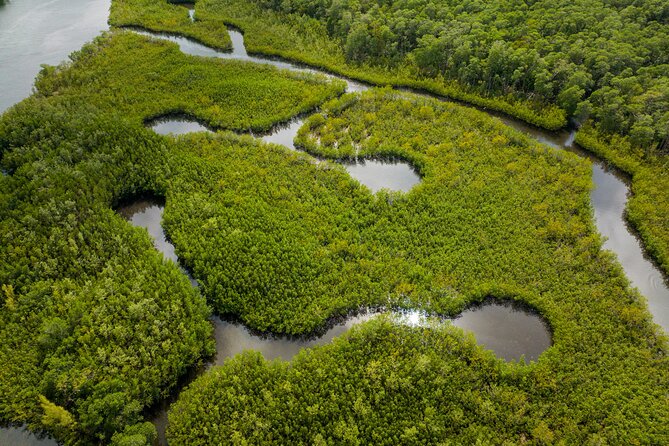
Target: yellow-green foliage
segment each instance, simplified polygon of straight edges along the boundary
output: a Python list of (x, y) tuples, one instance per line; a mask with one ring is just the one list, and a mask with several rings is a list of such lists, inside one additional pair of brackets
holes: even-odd
[(585, 148), (609, 161), (623, 171), (631, 175), (631, 186), (632, 194), (627, 205), (627, 218), (641, 236), (646, 249), (659, 263), (665, 274), (669, 274), (669, 156), (646, 151), (633, 147), (627, 138), (614, 135), (604, 135), (598, 132), (591, 127), (585, 127), (577, 133), (576, 142)]
[(329, 82), (322, 76), (291, 73), (266, 65), (189, 56), (182, 53), (176, 44), (152, 39), (127, 31), (105, 36), (72, 56), (74, 61), (58, 69), (50, 68), (42, 72), (35, 85), (41, 96), (56, 96), (64, 100), (85, 101), (102, 109), (113, 109), (142, 120), (169, 113), (185, 113), (195, 116), (212, 127), (236, 130), (267, 130), (274, 124), (311, 109), (320, 103), (342, 92), (344, 88), (343, 82)]
[(383, 90), (336, 99), (307, 121), (296, 142), (305, 149), (328, 158), (349, 158), (354, 149), (362, 156), (391, 156), (412, 160), (423, 174), (423, 182), (407, 194), (371, 193), (348, 178), (342, 168), (316, 163), (304, 155), (223, 135), (203, 135), (179, 138), (171, 171), (176, 173), (167, 189), (165, 226), (179, 253), (198, 279), (215, 311), (236, 315), (256, 329), (299, 333), (316, 327), (328, 317), (364, 305), (391, 304), (453, 315), (468, 303), (490, 296), (520, 300), (537, 308), (552, 326), (554, 345), (530, 367), (497, 361), (454, 328), (407, 328), (383, 320), (359, 328), (346, 338), (298, 356), (291, 365), (265, 362), (255, 354), (237, 358), (195, 382), (169, 415), (171, 444), (217, 444), (232, 439), (238, 443), (419, 444), (454, 442), (493, 444), (550, 443), (664, 444), (669, 440), (667, 392), (669, 373), (665, 342), (657, 333), (641, 296), (633, 290), (612, 255), (602, 251), (589, 206), (590, 164), (576, 155), (543, 147), (482, 113), (451, 104)]
[[(352, 64), (347, 62), (340, 42), (329, 38), (326, 27), (316, 20), (295, 14), (288, 15), (261, 8), (252, 1), (236, 0), (201, 0), (196, 3), (196, 16), (198, 20), (193, 28), (171, 30), (199, 40), (199, 23), (231, 24), (244, 32), (246, 45), (249, 52), (282, 57), (375, 84), (414, 87), (475, 104), (479, 106), (499, 110), (545, 128), (558, 129), (566, 124), (565, 112), (559, 108), (546, 104), (538, 104), (509, 95), (490, 97), (482, 95), (462, 84), (457, 82), (420, 76), (411, 64), (395, 66), (391, 69), (367, 64)], [(134, 0), (115, 0), (118, 9), (138, 6)], [(216, 47), (222, 43), (203, 40), (207, 44)], [(117, 26), (129, 23), (111, 21)], [(157, 10), (156, 16), (162, 14)]]
[(61, 437), (65, 437), (72, 436), (73, 432), (76, 428), (76, 422), (73, 416), (64, 408), (53, 403), (41, 394), (39, 397), (40, 405), (44, 413), (42, 417), (42, 423), (45, 428), (52, 431)]
[(158, 32), (177, 33), (193, 37), (212, 47), (224, 50), (231, 48), (231, 41), (223, 22), (216, 20), (198, 20), (197, 24), (192, 22), (185, 7), (166, 0), (129, 0), (121, 2), (113, 1), (110, 10), (109, 22), (112, 26), (125, 27), (139, 27)]
[[(331, 316), (365, 305), (389, 304), (451, 314), (487, 296), (520, 300), (537, 308), (552, 326), (554, 345), (531, 366), (502, 363), (454, 328), (408, 328), (382, 320), (363, 326), (332, 345), (299, 355), (294, 365), (266, 362), (254, 354), (242, 355), (195, 383), (171, 415), (172, 444), (240, 442), (410, 444), (440, 442), (606, 444), (669, 444), (668, 363), (666, 342), (656, 334), (648, 311), (594, 231), (589, 203), (589, 162), (542, 146), (477, 111), (387, 91), (345, 97), (328, 105), (300, 132), (298, 144), (311, 152), (332, 158), (389, 155), (413, 161), (424, 178), (409, 194), (369, 193), (339, 167), (229, 133), (173, 138), (157, 136), (143, 126), (145, 120), (168, 112), (186, 112), (219, 128), (265, 129), (342, 92), (342, 85), (249, 64), (184, 56), (175, 45), (117, 32), (85, 47), (68, 66), (45, 68), (37, 82), (37, 93), (0, 118), (0, 167), (9, 174), (0, 176), (0, 276), (5, 304), (0, 309), (0, 419), (48, 430), (66, 444), (147, 444), (156, 433), (144, 420), (145, 409), (174, 388), (179, 377), (213, 351), (208, 306), (177, 266), (157, 254), (146, 232), (132, 227), (111, 209), (120, 199), (142, 191), (166, 196), (165, 226), (183, 260), (203, 284), (202, 291), (216, 312), (233, 314), (256, 328), (289, 333), (309, 333)], [(169, 8), (161, 24), (171, 27), (167, 15), (186, 12)], [(257, 26), (279, 26), (275, 16)], [(652, 175), (634, 173), (648, 186)], [(195, 32), (179, 18), (181, 32)]]
[[(184, 56), (174, 44), (154, 41), (125, 31), (104, 36), (73, 56), (73, 63), (44, 69), (37, 82), (37, 94), (11, 108), (0, 120), (1, 169), (9, 174), (0, 176), (0, 279), (2, 298), (0, 318), (0, 421), (26, 423), (33, 429), (45, 429), (66, 444), (149, 444), (156, 433), (152, 425), (143, 423), (144, 410), (174, 388), (180, 376), (213, 351), (208, 306), (176, 265), (163, 259), (145, 231), (133, 227), (111, 209), (122, 198), (147, 190), (161, 195), (166, 190), (173, 164), (168, 161), (176, 146), (145, 127), (143, 122), (157, 114), (186, 110), (216, 126), (239, 129), (266, 128), (339, 93), (344, 87), (313, 76), (297, 76), (264, 66)], [(41, 394), (52, 403), (39, 402)]]
[[(666, 84), (662, 77), (666, 65), (642, 68), (636, 76), (618, 66), (614, 76), (609, 76), (609, 85), (594, 92), (592, 98), (584, 97), (585, 89), (592, 90), (588, 75), (569, 64), (559, 66), (559, 75), (546, 84), (548, 96), (540, 103), (520, 99), (516, 96), (499, 92), (493, 96), (481, 95), (479, 85), (464, 85), (447, 77), (418, 75), (412, 53), (401, 62), (393, 61), (392, 68), (379, 64), (348, 62), (342, 42), (329, 37), (334, 25), (311, 17), (325, 12), (336, 17), (337, 8), (329, 9), (327, 0), (312, 3), (290, 2), (283, 3), (239, 0), (200, 0), (196, 5), (197, 15), (203, 22), (190, 28), (171, 30), (196, 38), (205, 26), (231, 24), (243, 30), (249, 51), (292, 59), (375, 84), (413, 87), (502, 112), (547, 129), (558, 129), (567, 123), (563, 108), (547, 104), (547, 100), (557, 100), (581, 121), (591, 113), (595, 119), (592, 123), (604, 130), (594, 139), (581, 132), (578, 141), (623, 170), (632, 173), (626, 166), (630, 142), (614, 133), (630, 133), (632, 138), (648, 148), (666, 135), (666, 125), (662, 125), (662, 110), (666, 110)], [(666, 169), (661, 157), (654, 161), (647, 158), (637, 160), (646, 165), (642, 170), (650, 174), (645, 185), (639, 185), (640, 173), (633, 187), (635, 195), (628, 208), (629, 221), (638, 229), (649, 251), (663, 266), (665, 272), (669, 273), (667, 262), (669, 247), (666, 234), (667, 219), (660, 206), (650, 209), (656, 203), (669, 202), (669, 188), (663, 187)], [(653, 47), (653, 33), (666, 34), (668, 27), (652, 21), (663, 15), (658, 5), (643, 5), (647, 12), (636, 16), (626, 16), (605, 4), (595, 3), (596, 10), (580, 11), (581, 5), (561, 5), (566, 9), (573, 8), (586, 20), (591, 20), (593, 13), (622, 23), (632, 31), (637, 20), (647, 20), (655, 25), (641, 28), (648, 30), (639, 37), (647, 44), (643, 50)], [(498, 14), (518, 14), (518, 8), (495, 4), (456, 18), (465, 21), (478, 20), (490, 29), (488, 41), (506, 39), (510, 36), (502, 29), (511, 22), (496, 19)], [(624, 54), (624, 59), (638, 61), (619, 40), (619, 35), (609, 35), (605, 24), (604, 32), (610, 40), (608, 50), (598, 47), (578, 49), (591, 60), (605, 60), (611, 54)], [(554, 26), (572, 14), (559, 15), (551, 5), (541, 5), (531, 12), (522, 10), (522, 14), (539, 14), (541, 20), (522, 24), (531, 28), (537, 26)], [(117, 9), (145, 10), (146, 14), (158, 16), (164, 13), (154, 1), (149, 8), (132, 0), (114, 0)], [(559, 29), (569, 38), (562, 43), (566, 46), (579, 46), (579, 32), (569, 24)], [(431, 51), (425, 40), (416, 51), (417, 58)], [(395, 1), (392, 7), (419, 8), (424, 15), (423, 4), (409, 5)], [(339, 11), (359, 8), (357, 3), (342, 3)], [(550, 51), (559, 55), (562, 47), (544, 46), (542, 51)], [(546, 70), (545, 64), (535, 63), (532, 70)], [(650, 57), (650, 65), (662, 63), (657, 57)], [(210, 40), (202, 40), (214, 47), (223, 43)], [(607, 141), (614, 141), (607, 149), (603, 148)], [(551, 64), (562, 59), (550, 57)], [(599, 24), (590, 23), (599, 32)], [(545, 83), (545, 73), (538, 77)], [(613, 49), (619, 43), (625, 48)], [(431, 42), (438, 47), (437, 39)], [(293, 10), (297, 13), (279, 12)], [(379, 15), (378, 20), (388, 19)]]

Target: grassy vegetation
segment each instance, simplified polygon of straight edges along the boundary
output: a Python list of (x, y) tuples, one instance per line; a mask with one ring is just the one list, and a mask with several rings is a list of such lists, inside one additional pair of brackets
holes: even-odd
[(148, 0), (134, 0), (130, 2), (121, 2), (113, 1), (111, 5), (109, 20), (110, 25), (120, 27), (142, 27), (156, 32), (177, 33), (190, 36), (214, 48), (225, 50), (231, 49), (231, 41), (224, 23), (217, 20), (198, 20), (196, 24), (192, 22), (187, 9), (176, 2)]
[(315, 163), (303, 155), (226, 136), (197, 135), (180, 138), (174, 160), (179, 166), (168, 190), (165, 225), (181, 256), (191, 267), (216, 311), (234, 314), (254, 328), (295, 333), (311, 330), (332, 315), (363, 305), (388, 304), (450, 314), (487, 296), (519, 300), (537, 308), (553, 328), (554, 345), (530, 367), (496, 360), (457, 330), (447, 327), (432, 329), (397, 327), (388, 321), (372, 322), (331, 345), (303, 352), (290, 364), (266, 362), (254, 354), (238, 357), (196, 381), (170, 412), (170, 444), (266, 443), (377, 444), (459, 442), (493, 444), (663, 444), (669, 440), (666, 378), (669, 374), (665, 340), (659, 336), (639, 294), (630, 289), (622, 271), (610, 254), (601, 251), (601, 241), (593, 227), (589, 202), (590, 164), (574, 154), (547, 149), (479, 112), (452, 105), (385, 90), (341, 97), (307, 120), (296, 143), (313, 153), (339, 159), (353, 156), (393, 156), (411, 160), (421, 171), (424, 181), (407, 194), (372, 194), (344, 175), (343, 168)]
[(341, 93), (345, 88), (343, 82), (329, 82), (322, 76), (292, 73), (278, 70), (272, 66), (183, 55), (176, 44), (154, 40), (127, 31), (118, 33), (113, 39), (103, 38), (97, 44), (84, 47), (80, 52), (74, 54), (71, 69), (46, 68), (36, 81), (36, 89), (41, 96), (67, 96), (76, 101), (86, 101), (101, 109), (111, 108), (143, 120), (171, 113), (184, 113), (195, 117), (213, 128), (241, 131), (265, 131), (277, 123), (314, 108), (318, 104)]
[[(168, 438), (171, 445), (252, 444), (379, 445), (460, 444), (511, 445), (576, 444), (665, 444), (667, 439), (666, 427), (658, 420), (667, 415), (660, 402), (664, 397), (661, 392), (640, 396), (637, 378), (631, 368), (613, 388), (602, 384), (610, 376), (590, 375), (594, 370), (563, 370), (553, 375), (558, 354), (552, 355), (536, 368), (510, 367), (475, 345), (472, 338), (448, 326), (428, 329), (399, 326), (380, 319), (355, 328), (329, 345), (301, 352), (291, 363), (264, 361), (259, 353), (245, 353), (212, 370), (189, 387), (169, 412)], [(582, 374), (582, 381), (574, 380), (574, 375)]]
[[(653, 149), (658, 139), (667, 138), (667, 89), (662, 77), (662, 66), (641, 68), (634, 76), (623, 69), (622, 59), (603, 63), (612, 54), (622, 53), (631, 65), (646, 64), (646, 58), (660, 65), (663, 57), (635, 56), (629, 52), (626, 35), (639, 33), (644, 46), (643, 54), (657, 50), (658, 36), (668, 31), (662, 23), (663, 12), (626, 16), (604, 4), (596, 14), (606, 14), (609, 20), (626, 22), (626, 29), (613, 35), (592, 24), (603, 37), (590, 36), (584, 40), (606, 41), (606, 49), (585, 47), (564, 56), (561, 44), (571, 48), (579, 45), (580, 34), (569, 34), (570, 23), (560, 28), (568, 36), (543, 48), (553, 54), (547, 63), (556, 64), (565, 57), (570, 58), (578, 53), (589, 61), (587, 69), (595, 72), (595, 61), (599, 60), (599, 71), (607, 66), (615, 72), (606, 78), (607, 85), (594, 84), (593, 77), (568, 60), (554, 70), (552, 80), (547, 84), (546, 99), (537, 101), (537, 94), (531, 102), (505, 90), (485, 93), (475, 85), (467, 85), (443, 74), (418, 70), (412, 55), (386, 64), (364, 58), (353, 61), (347, 58), (345, 45), (330, 36), (333, 25), (309, 16), (314, 10), (322, 11), (318, 1), (303, 11), (301, 2), (287, 3), (280, 7), (274, 2), (230, 0), (200, 0), (196, 6), (198, 18), (205, 21), (230, 24), (244, 31), (247, 48), (250, 52), (283, 57), (374, 84), (412, 87), (505, 113), (546, 129), (555, 129), (565, 126), (567, 115), (563, 108), (587, 124), (577, 137), (583, 146), (630, 173), (627, 158), (646, 173), (644, 184), (635, 184), (642, 176), (637, 174), (633, 188), (636, 197), (629, 202), (628, 215), (631, 223), (637, 228), (648, 251), (663, 267), (668, 275), (667, 256), (669, 245), (666, 233), (669, 216), (669, 188), (657, 188), (665, 176), (666, 156)], [(535, 22), (550, 28), (572, 16), (589, 22), (595, 12), (576, 5), (563, 5), (556, 7), (547, 4), (533, 12), (544, 16)], [(116, 4), (132, 9), (142, 7), (138, 0), (115, 0)], [(635, 22), (646, 19), (659, 21), (641, 32)], [(435, 52), (426, 47), (415, 50), (419, 53), (438, 55), (450, 54), (444, 49)], [(532, 66), (538, 80), (547, 77), (538, 73), (548, 67), (538, 63)], [(577, 13), (554, 17), (561, 8), (576, 8)], [(476, 20), (477, 14), (461, 14), (461, 20)], [(498, 27), (510, 22), (496, 22), (485, 21), (486, 26)], [(657, 5), (647, 4), (639, 8), (657, 12)], [(197, 38), (192, 30), (185, 30), (183, 34)], [(584, 96), (587, 87), (588, 95), (598, 88), (590, 99)], [(292, 13), (283, 12), (283, 7), (300, 12)], [(517, 14), (515, 7), (502, 12)], [(597, 129), (598, 138), (592, 139), (593, 129)], [(514, 52), (513, 60), (524, 59)], [(632, 135), (623, 138), (616, 131)], [(439, 40), (435, 39), (431, 43), (438, 47)], [(652, 178), (661, 178), (656, 186)], [(561, 106), (550, 105), (551, 101), (558, 102)], [(550, 11), (540, 12), (544, 6)]]
[[(265, 362), (256, 354), (243, 354), (198, 380), (172, 410), (169, 434), (173, 445), (232, 443), (403, 444), (433, 442), (511, 444), (669, 444), (669, 363), (666, 339), (659, 335), (644, 304), (594, 230), (589, 202), (590, 165), (575, 155), (545, 148), (478, 111), (386, 90), (337, 98), (308, 120), (296, 143), (307, 151), (333, 159), (380, 156), (405, 158), (419, 168), (424, 181), (407, 194), (382, 192), (374, 195), (351, 179), (343, 168), (231, 133), (164, 138), (143, 127), (147, 119), (170, 112), (189, 113), (212, 126), (234, 130), (265, 129), (341, 93), (344, 85), (251, 64), (187, 57), (174, 45), (123, 32), (104, 36), (74, 55), (72, 64), (44, 69), (36, 82), (36, 94), (0, 117), (0, 167), (10, 175), (0, 175), (0, 419), (46, 430), (66, 444), (147, 445), (156, 434), (151, 424), (143, 423), (143, 410), (172, 389), (179, 377), (213, 350), (207, 304), (176, 266), (156, 253), (146, 232), (132, 227), (111, 209), (122, 198), (145, 191), (166, 197), (165, 227), (180, 256), (202, 284), (202, 293), (217, 313), (235, 315), (254, 328), (286, 333), (309, 333), (330, 317), (368, 304), (414, 307), (451, 315), (488, 296), (521, 301), (536, 308), (552, 325), (554, 344), (534, 365), (504, 364), (453, 327), (408, 328), (384, 319), (366, 324), (331, 345), (300, 353), (292, 365)], [(239, 18), (241, 27), (286, 44), (292, 36), (323, 30), (315, 21), (305, 19), (281, 29), (278, 15)], [(631, 149), (618, 163), (627, 165), (643, 188), (631, 205), (633, 220), (649, 210), (647, 197), (667, 194), (662, 182), (652, 185), (653, 174)], [(140, 20), (169, 28), (179, 9), (155, 10)], [(528, 121), (555, 123), (560, 112), (538, 115), (526, 107)], [(149, 12), (124, 10), (116, 0), (114, 17)], [(581, 143), (605, 154), (609, 149), (583, 137)], [(211, 20), (231, 21), (218, 10), (212, 2)], [(198, 5), (206, 22), (207, 0)], [(177, 31), (196, 34), (193, 24)], [(355, 67), (363, 75), (373, 68)], [(248, 6), (235, 0), (239, 12)]]
[(627, 205), (627, 219), (638, 232), (648, 253), (657, 261), (664, 272), (669, 275), (669, 156), (647, 152), (635, 147), (630, 143), (628, 138), (611, 135), (605, 135), (590, 127), (586, 127), (577, 132), (576, 143), (606, 160), (632, 176), (632, 194)]
[[(253, 0), (239, 4), (253, 3), (264, 11), (276, 12), (284, 18), (283, 23), (309, 24), (314, 20), (342, 49), (346, 62), (385, 67), (409, 67), (427, 77), (441, 76), (456, 81), (482, 95), (501, 97), (511, 94), (546, 104), (556, 104), (579, 123), (592, 117), (600, 131), (627, 134), (635, 145), (650, 149), (669, 137), (669, 78), (668, 74), (669, 8), (664, 2), (623, 0), (615, 2), (598, 0), (525, 2), (516, 0), (437, 2), (430, 0), (389, 0), (382, 2), (364, 2), (344, 0)], [(208, 0), (204, 5), (223, 5), (217, 10), (228, 9), (228, 1)], [(301, 27), (293, 28), (294, 34), (301, 34)]]
[(199, 291), (194, 290), (179, 268), (156, 252), (146, 231), (132, 227), (111, 209), (120, 199), (147, 191), (164, 196), (171, 176), (173, 144), (144, 127), (144, 121), (154, 115), (176, 110), (188, 111), (217, 126), (240, 129), (266, 128), (343, 89), (310, 77), (300, 77), (250, 64), (193, 58), (181, 54), (175, 45), (123, 32), (104, 36), (74, 55), (71, 64), (43, 69), (37, 81), (37, 93), (9, 110), (0, 120), (1, 169), (9, 173), (0, 177), (0, 420), (27, 424), (34, 429), (45, 429), (65, 444), (146, 444), (155, 434), (154, 426), (142, 422), (144, 409), (169, 392), (187, 370), (213, 351), (212, 328), (207, 320), (210, 311)]
[[(287, 15), (261, 8), (253, 2), (234, 0), (199, 0), (196, 5), (197, 22), (192, 29), (171, 30), (199, 40), (197, 30), (200, 23), (232, 24), (244, 32), (247, 49), (250, 53), (280, 56), (295, 61), (322, 68), (331, 72), (379, 85), (393, 85), (420, 88), (431, 92), (507, 113), (539, 126), (557, 130), (566, 124), (565, 113), (557, 107), (525, 100), (510, 95), (502, 97), (489, 97), (480, 94), (460, 83), (443, 79), (435, 79), (419, 75), (411, 65), (384, 67), (370, 64), (348, 63), (341, 44), (328, 37), (327, 30), (316, 20), (296, 15)], [(119, 8), (131, 10), (143, 7), (143, 0), (114, 0)], [(130, 23), (112, 20), (112, 25), (125, 25)], [(203, 42), (209, 44), (216, 36), (210, 35)], [(216, 47), (222, 44), (214, 42), (212, 46)], [(153, 2), (154, 7), (162, 2)]]

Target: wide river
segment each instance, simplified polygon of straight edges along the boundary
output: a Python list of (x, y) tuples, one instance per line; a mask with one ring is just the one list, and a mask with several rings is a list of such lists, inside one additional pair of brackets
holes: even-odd
[[(107, 19), (110, 0), (10, 0), (0, 7), (0, 112), (29, 95), (41, 64), (55, 65), (108, 27)], [(573, 145), (573, 135), (566, 132), (546, 132), (507, 117), (499, 117), (503, 122), (555, 148), (574, 151), (593, 160), (593, 178), (595, 185), (591, 198), (598, 231), (607, 238), (605, 247), (616, 254), (632, 284), (646, 297), (655, 321), (669, 333), (669, 288), (666, 280), (656, 266), (647, 258), (639, 241), (629, 229), (624, 218), (624, 210), (630, 190), (624, 178), (596, 159), (580, 152)], [(517, 357), (519, 351), (525, 352), (528, 359), (534, 359), (550, 342), (550, 337), (534, 343), (538, 350), (528, 350), (522, 339), (540, 332), (548, 333), (537, 317), (514, 307), (494, 304), (469, 310), (456, 320), (456, 324), (476, 332), (477, 340), (506, 359)], [(301, 348), (325, 343), (371, 315), (362, 314), (332, 327), (321, 337), (309, 340), (261, 339), (241, 325), (214, 319), (218, 354), (213, 363), (220, 363), (227, 357), (247, 348), (257, 348), (268, 358), (279, 357), (288, 360)], [(408, 190), (416, 181), (404, 168), (370, 160), (364, 165), (345, 166), (351, 175), (373, 190), (386, 187)], [(205, 56), (242, 59), (271, 64), (287, 69), (306, 70), (292, 63), (249, 56), (244, 47), (242, 34), (231, 31), (234, 49), (231, 53), (220, 53), (184, 38), (167, 37), (179, 44), (184, 52)], [(0, 428), (0, 445), (55, 445), (54, 440), (41, 438), (18, 427)], [(153, 212), (146, 222), (134, 222), (150, 229), (159, 244), (162, 230), (154, 224), (160, 221), (161, 204), (152, 202), (135, 203), (135, 208), (125, 214), (128, 219), (141, 218), (142, 213)], [(293, 148), (292, 139), (302, 121), (297, 120), (262, 137), (267, 141), (275, 142)], [(496, 345), (498, 333), (481, 331), (484, 325), (502, 327), (508, 342)], [(348, 91), (363, 91), (366, 86), (349, 80)], [(421, 316), (415, 313), (407, 315), (407, 323), (416, 323)], [(159, 246), (169, 256), (170, 244)], [(164, 410), (160, 413), (157, 418), (164, 418)], [(156, 419), (159, 425), (165, 421)]]

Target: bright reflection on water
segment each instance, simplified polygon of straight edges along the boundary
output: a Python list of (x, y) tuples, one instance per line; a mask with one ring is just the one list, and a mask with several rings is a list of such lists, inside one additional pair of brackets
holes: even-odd
[[(551, 345), (550, 332), (539, 316), (512, 304), (488, 303), (464, 311), (461, 316), (453, 321), (454, 325), (473, 332), (479, 342), (506, 360), (517, 360), (524, 354), (527, 360), (535, 360), (541, 352)], [(280, 358), (288, 361), (301, 349), (329, 343), (333, 338), (344, 333), (354, 325), (367, 320), (379, 313), (373, 312), (349, 317), (343, 321), (330, 327), (323, 335), (313, 338), (294, 338), (257, 335), (240, 323), (224, 321), (218, 318), (213, 318), (217, 351), (213, 364), (222, 364), (225, 359), (248, 349), (260, 351), (266, 359)], [(178, 263), (174, 247), (166, 238), (161, 225), (164, 203), (158, 199), (144, 198), (116, 210), (133, 225), (145, 228), (154, 239), (155, 247), (167, 257)], [(393, 313), (399, 322), (412, 326), (420, 326), (426, 324), (427, 319), (423, 312), (416, 310), (410, 310)]]
[[(490, 303), (467, 310), (458, 318), (453, 320), (453, 324), (466, 330), (473, 332), (478, 342), (505, 360), (519, 360), (523, 355), (526, 361), (536, 360), (539, 354), (551, 345), (550, 333), (546, 325), (539, 316), (518, 309), (509, 304)], [(195, 371), (185, 381), (190, 382), (212, 365), (220, 365), (233, 356), (246, 350), (258, 350), (268, 360), (279, 358), (283, 360), (291, 360), (301, 349), (324, 345), (346, 332), (355, 325), (368, 320), (379, 313), (370, 312), (349, 317), (338, 323), (333, 325), (321, 336), (310, 338), (291, 338), (283, 336), (267, 336), (254, 333), (242, 324), (237, 322), (224, 321), (217, 317), (212, 318), (216, 343), (216, 351), (214, 359), (201, 370)], [(133, 225), (146, 228), (154, 239), (156, 248), (168, 258), (177, 261), (174, 247), (166, 238), (161, 225), (164, 203), (160, 199), (139, 199), (134, 203), (121, 207), (117, 211)], [(167, 411), (178, 394), (176, 391), (171, 397), (163, 400), (151, 419), (158, 432), (158, 445), (166, 445)], [(428, 319), (423, 312), (414, 310), (392, 313), (398, 322), (411, 326), (423, 326), (428, 323)], [(197, 282), (191, 278), (191, 282), (196, 286)]]

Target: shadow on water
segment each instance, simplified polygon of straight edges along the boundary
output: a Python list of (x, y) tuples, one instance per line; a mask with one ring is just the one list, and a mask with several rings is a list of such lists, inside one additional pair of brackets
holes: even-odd
[(199, 132), (212, 132), (213, 130), (209, 128), (189, 115), (183, 114), (167, 114), (146, 122), (146, 126), (155, 132), (161, 135), (173, 135), (173, 136)]
[(547, 323), (538, 313), (528, 306), (519, 302), (488, 298), (484, 302), (469, 307), (453, 320), (453, 325), (474, 333), (478, 343), (494, 352), (499, 357), (508, 361), (518, 360), (522, 357), (527, 361), (536, 361), (541, 353), (547, 349), (552, 343), (552, 331)]
[[(159, 433), (159, 445), (166, 445), (167, 410), (178, 396), (180, 390), (211, 366), (224, 364), (225, 360), (247, 350), (257, 350), (267, 359), (291, 360), (301, 349), (324, 345), (346, 332), (352, 327), (382, 313), (389, 313), (384, 309), (354, 312), (345, 317), (336, 317), (328, 322), (322, 332), (308, 337), (289, 337), (255, 332), (237, 321), (212, 317), (216, 347), (216, 355), (203, 365), (192, 369), (180, 381), (175, 392), (149, 410), (147, 416), (156, 426)], [(509, 361), (521, 360), (530, 361), (536, 360), (541, 352), (551, 345), (551, 334), (547, 323), (536, 313), (521, 305), (490, 300), (466, 310), (451, 322), (456, 326), (472, 332), (481, 344), (492, 351), (499, 357)], [(161, 225), (164, 200), (157, 197), (142, 197), (126, 202), (117, 208), (117, 212), (132, 224), (145, 228), (153, 238), (156, 248), (168, 258), (178, 263), (174, 247), (166, 237)], [(392, 311), (392, 315), (401, 323), (409, 325), (424, 325), (428, 319), (421, 311)]]
[[(624, 211), (630, 191), (627, 178), (594, 156), (579, 148), (574, 142), (575, 131), (563, 131), (553, 132), (543, 130), (521, 121), (490, 110), (481, 110), (499, 119), (508, 126), (522, 132), (540, 142), (556, 149), (567, 150), (589, 159), (593, 162), (593, 180), (595, 187), (591, 194), (591, 204), (594, 210), (597, 229), (607, 239), (603, 247), (615, 253), (631, 283), (646, 297), (654, 321), (669, 333), (669, 280), (648, 257), (636, 233), (629, 228)], [(243, 48), (243, 35), (237, 31), (230, 31), (235, 46), (232, 53), (220, 53), (208, 48), (201, 44), (182, 37), (167, 37), (180, 44), (182, 51), (191, 54), (207, 52), (215, 57), (236, 58), (262, 63), (269, 63), (278, 67), (302, 71), (319, 72), (319, 70), (301, 67), (281, 60), (248, 56)], [(275, 134), (264, 137), (265, 141), (276, 142), (294, 149), (292, 138), (299, 127), (298, 121), (294, 121)], [(362, 91), (368, 89), (366, 85), (343, 79), (348, 82), (348, 91)], [(452, 102), (449, 99), (402, 87), (402, 91)], [(162, 36), (149, 32), (142, 32), (147, 35), (160, 38)], [(333, 78), (338, 76), (327, 74)]]
[(29, 431), (24, 427), (8, 426), (2, 426), (0, 429), (0, 445), (7, 446), (57, 446), (58, 444), (55, 440)]
[[(0, 78), (7, 80), (7, 87), (0, 96), (0, 111), (28, 95), (41, 63), (56, 64), (106, 27), (109, 0), (56, 0), (44, 3), (37, 0), (13, 2), (0, 7), (0, 40), (5, 44), (0, 55)], [(592, 173), (596, 188), (592, 191), (592, 203), (599, 232), (608, 238), (605, 247), (616, 253), (630, 280), (649, 299), (649, 306), (656, 322), (669, 330), (669, 288), (659, 271), (644, 255), (644, 250), (625, 222), (624, 209), (630, 191), (624, 179), (595, 159)], [(465, 311), (452, 322), (462, 328), (473, 330), (479, 342), (506, 359), (515, 359), (524, 354), (527, 360), (536, 359), (539, 353), (550, 345), (550, 332), (542, 319), (525, 308), (515, 308), (512, 303), (484, 303)], [(302, 340), (258, 336), (239, 323), (213, 318), (218, 351), (211, 364), (222, 363), (227, 358), (246, 349), (259, 349), (267, 359), (278, 357), (289, 361), (302, 348), (329, 343), (333, 337), (346, 332), (352, 326), (371, 318), (375, 313), (362, 314), (335, 324), (319, 338)], [(186, 38), (139, 31), (140, 33), (176, 42), (184, 53), (206, 57), (245, 60), (299, 72), (320, 73), (331, 77), (341, 78), (322, 71), (275, 58), (256, 57), (246, 53), (242, 33), (230, 29), (233, 48), (230, 53), (219, 52)], [(119, 210), (132, 224), (147, 228), (157, 247), (167, 258), (178, 261), (174, 249), (160, 226), (164, 202), (150, 197), (123, 206)], [(511, 127), (528, 134), (539, 141), (556, 148), (573, 150), (573, 133), (545, 132), (508, 117), (499, 118)], [(0, 445), (50, 446), (57, 443), (51, 439), (42, 439), (20, 427), (0, 428)], [(294, 133), (302, 123), (295, 120), (263, 139), (293, 148)], [(158, 127), (156, 131), (177, 134), (184, 131), (202, 131), (201, 124), (183, 122), (176, 127)], [(345, 78), (348, 92), (368, 90), (368, 85)], [(163, 436), (166, 423), (165, 410), (155, 420)], [(408, 323), (419, 321), (422, 316), (418, 313), (403, 314)], [(189, 9), (191, 19), (195, 19), (192, 3), (182, 5)], [(184, 378), (183, 383), (189, 382), (199, 371)], [(165, 422), (161, 425), (159, 420), (162, 416)]]
[[(154, 246), (166, 259), (170, 260), (179, 265), (179, 260), (174, 246), (168, 239), (162, 227), (162, 215), (165, 204), (164, 198), (151, 195), (144, 195), (131, 199), (125, 200), (117, 207), (116, 211), (134, 226), (146, 229), (153, 240)], [(193, 286), (198, 286), (197, 282), (185, 268), (181, 267)]]

